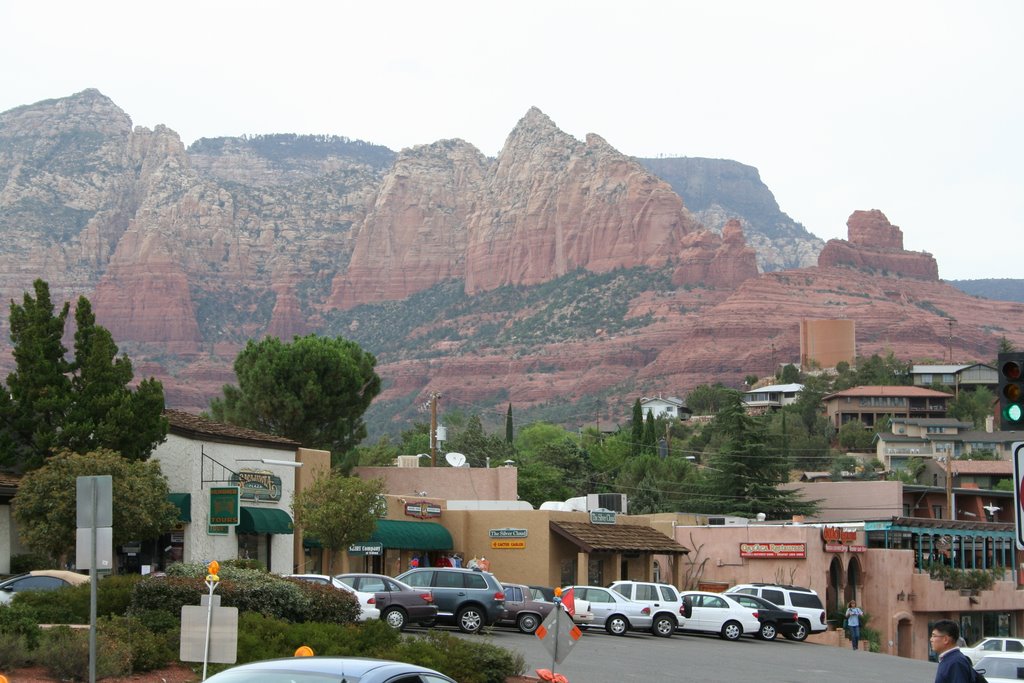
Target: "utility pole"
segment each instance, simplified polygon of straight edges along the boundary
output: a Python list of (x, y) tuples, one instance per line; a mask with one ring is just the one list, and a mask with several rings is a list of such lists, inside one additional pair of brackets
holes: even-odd
[(437, 441), (437, 402), (441, 395), (439, 392), (433, 392), (430, 397), (431, 416), (430, 435), (430, 450), (432, 467), (436, 467)]
[(954, 322), (954, 318), (947, 318), (948, 328), (949, 328), (948, 337), (948, 345), (949, 363), (952, 364), (953, 363), (952, 342), (952, 330)]
[(947, 515), (947, 519), (954, 520), (955, 516), (953, 508), (952, 473), (951, 464), (952, 459), (951, 454), (947, 454), (945, 459), (946, 471), (946, 485)]

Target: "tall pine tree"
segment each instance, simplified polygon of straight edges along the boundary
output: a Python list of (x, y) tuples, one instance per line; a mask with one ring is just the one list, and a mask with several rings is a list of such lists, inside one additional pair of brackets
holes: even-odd
[(640, 454), (642, 450), (644, 427), (642, 409), (640, 399), (636, 399), (632, 410), (631, 431), (632, 437), (631, 454), (635, 456)]

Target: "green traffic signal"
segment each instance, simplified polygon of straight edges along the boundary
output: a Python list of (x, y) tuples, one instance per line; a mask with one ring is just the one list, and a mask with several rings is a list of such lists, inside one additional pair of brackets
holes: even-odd
[(999, 353), (999, 388), (1000, 412), (1003, 429), (1013, 429), (1024, 426), (1024, 353), (1019, 352)]
[(1006, 411), (1006, 418), (1011, 422), (1020, 422), (1024, 414), (1022, 411), (1022, 406), (1019, 404), (1013, 404), (1008, 407)]

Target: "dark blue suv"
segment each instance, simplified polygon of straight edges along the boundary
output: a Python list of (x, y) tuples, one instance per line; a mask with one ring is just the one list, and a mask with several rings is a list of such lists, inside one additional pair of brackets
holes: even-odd
[(437, 620), (446, 623), (454, 623), (463, 633), (477, 633), (485, 626), (499, 621), (503, 616), (505, 595), (502, 585), (490, 572), (474, 569), (436, 567), (422, 567), (409, 570), (395, 578), (415, 588), (429, 589), (438, 608)]

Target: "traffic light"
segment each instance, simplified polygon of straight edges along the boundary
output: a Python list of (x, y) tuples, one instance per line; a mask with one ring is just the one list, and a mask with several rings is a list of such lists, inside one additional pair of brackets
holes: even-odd
[(1014, 430), (1024, 427), (1024, 353), (1020, 352), (999, 353), (998, 359), (1001, 430)]

